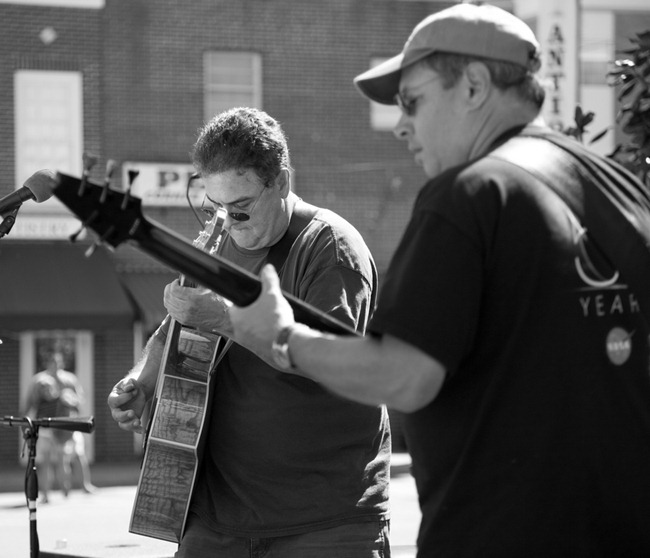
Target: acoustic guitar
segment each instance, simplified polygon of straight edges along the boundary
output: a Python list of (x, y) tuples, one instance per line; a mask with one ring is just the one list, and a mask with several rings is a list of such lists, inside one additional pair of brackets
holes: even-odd
[[(210, 372), (219, 353), (218, 336), (211, 336), (181, 327), (172, 333), (168, 337), (169, 352), (162, 360), (165, 364), (159, 375), (155, 408), (146, 441), (146, 450), (130, 526), (132, 532), (174, 542), (180, 542), (201, 452), (201, 431), (209, 409)], [(222, 258), (212, 249), (208, 253), (176, 233), (142, 214), (140, 199), (106, 185), (100, 186), (85, 178), (81, 180), (58, 172), (54, 195), (76, 215), (97, 237), (96, 244), (105, 244), (112, 248), (127, 242), (189, 278), (241, 306), (246, 306), (255, 300), (261, 292), (261, 283), (258, 277)], [(360, 335), (351, 327), (288, 293), (283, 292), (293, 309), (296, 320), (319, 330), (337, 334)], [(215, 241), (209, 224), (200, 238), (207, 246)]]
[[(180, 543), (203, 451), (204, 429), (211, 402), (211, 380), (217, 357), (223, 353), (226, 344), (220, 336), (189, 328), (171, 318), (151, 408), (151, 416), (145, 432), (145, 450), (129, 528), (129, 532)], [(223, 213), (218, 211), (201, 232), (192, 245), (213, 255), (218, 248), (223, 222)], [(182, 274), (180, 284), (190, 286)]]

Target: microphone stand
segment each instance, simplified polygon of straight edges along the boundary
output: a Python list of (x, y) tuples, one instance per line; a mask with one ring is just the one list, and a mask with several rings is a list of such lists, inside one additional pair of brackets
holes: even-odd
[(0, 238), (2, 238), (9, 233), (13, 226), (16, 220), (17, 215), (20, 205), (14, 209), (10, 211), (5, 215), (0, 215), (3, 217), (3, 221), (0, 224)]
[(48, 418), (32, 419), (28, 417), (21, 417), (5, 416), (2, 420), (3, 426), (24, 426), (23, 435), (27, 446), (29, 450), (24, 489), (29, 512), (30, 540), (30, 558), (39, 558), (40, 550), (37, 528), (37, 508), (36, 504), (39, 492), (36, 462), (36, 445), (38, 437), (39, 427), (50, 427), (59, 429), (89, 433), (94, 430), (94, 417)]

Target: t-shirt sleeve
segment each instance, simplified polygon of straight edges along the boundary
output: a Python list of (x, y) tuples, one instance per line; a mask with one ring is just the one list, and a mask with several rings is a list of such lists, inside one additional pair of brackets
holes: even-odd
[(310, 279), (305, 301), (309, 304), (360, 331), (364, 331), (370, 313), (371, 287), (365, 279), (358, 272), (341, 265), (330, 265), (319, 269)]
[(291, 261), (287, 261), (288, 267), (292, 268), (285, 278), (287, 282), (283, 285), (290, 292), (310, 305), (349, 325), (360, 332), (364, 332), (373, 309), (375, 301), (377, 281), (376, 269), (370, 252), (358, 233), (347, 225), (335, 220), (334, 224), (322, 222), (315, 223), (306, 233), (302, 240), (299, 254), (292, 254)]

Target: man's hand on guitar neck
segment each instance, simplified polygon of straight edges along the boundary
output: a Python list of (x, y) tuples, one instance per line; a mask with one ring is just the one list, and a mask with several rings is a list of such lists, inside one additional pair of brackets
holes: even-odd
[(200, 331), (215, 333), (229, 337), (232, 332), (228, 311), (233, 304), (205, 287), (186, 287), (181, 285), (178, 279), (165, 286), (164, 297), (164, 305), (171, 317), (184, 326), (193, 327)]

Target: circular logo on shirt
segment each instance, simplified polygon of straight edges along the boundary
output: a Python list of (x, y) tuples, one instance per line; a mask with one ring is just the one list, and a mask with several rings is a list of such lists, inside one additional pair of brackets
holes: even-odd
[(632, 349), (631, 339), (632, 334), (619, 327), (615, 327), (608, 333), (606, 341), (606, 350), (609, 360), (615, 365), (622, 365), (629, 359)]

